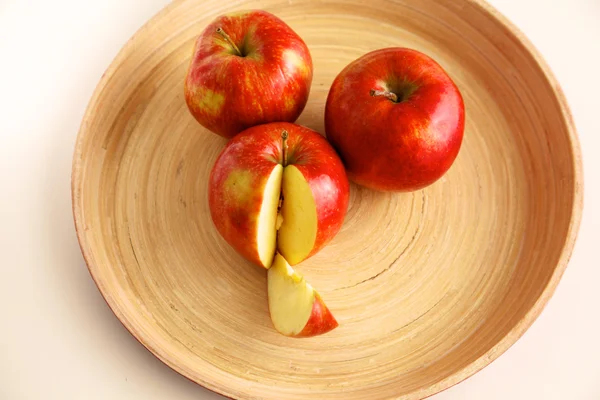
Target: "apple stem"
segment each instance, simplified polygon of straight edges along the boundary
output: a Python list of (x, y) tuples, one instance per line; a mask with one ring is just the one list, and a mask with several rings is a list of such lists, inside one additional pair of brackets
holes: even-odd
[(222, 36), (225, 40), (229, 44), (233, 47), (238, 56), (242, 57), (242, 53), (236, 45), (228, 34), (220, 27), (216, 28), (216, 32)]
[(387, 91), (371, 89), (370, 94), (372, 96), (382, 96), (396, 103), (398, 102), (398, 97), (395, 93)]
[(282, 163), (283, 167), (287, 166), (287, 155), (288, 145), (287, 147), (288, 132), (284, 129), (281, 134), (282, 142)]

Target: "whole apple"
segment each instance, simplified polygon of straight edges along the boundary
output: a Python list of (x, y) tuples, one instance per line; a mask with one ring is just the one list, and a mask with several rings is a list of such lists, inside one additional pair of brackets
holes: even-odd
[(255, 126), (244, 131), (229, 141), (215, 162), (209, 178), (209, 207), (213, 221), (218, 231), (229, 244), (247, 259), (266, 268), (270, 267), (277, 250), (292, 266), (317, 252), (336, 235), (342, 225), (348, 207), (349, 185), (343, 164), (335, 151), (323, 136), (308, 128), (285, 122), (279, 122)]
[(312, 59), (305, 43), (292, 29), (276, 16), (264, 11), (246, 11), (221, 16), (208, 25), (197, 39), (185, 81), (185, 99), (191, 113), (202, 126), (229, 139), (248, 127), (275, 121), (295, 121), (301, 113), (307, 102), (313, 75)]
[(440, 65), (428, 56), (418, 51), (404, 48), (388, 48), (371, 52), (352, 62), (337, 76), (332, 85), (326, 102), (325, 123), (327, 137), (340, 154), (346, 166), (349, 178), (358, 184), (372, 189), (384, 191), (412, 191), (428, 186), (437, 180), (450, 168), (457, 156), (463, 139), (465, 116), (463, 99), (456, 85)]

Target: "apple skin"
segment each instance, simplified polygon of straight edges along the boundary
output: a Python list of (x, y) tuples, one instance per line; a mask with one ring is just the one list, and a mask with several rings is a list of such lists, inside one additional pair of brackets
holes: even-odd
[[(268, 12), (256, 10), (222, 15), (209, 24), (197, 39), (185, 80), (185, 99), (191, 113), (202, 126), (229, 139), (248, 127), (275, 121), (295, 121), (301, 113), (307, 102), (313, 75), (312, 61), (308, 48), (302, 39), (283, 21)], [(231, 42), (220, 34), (218, 28), (230, 38)], [(238, 55), (231, 41), (244, 55)]]
[[(425, 54), (407, 48), (387, 48), (371, 52), (350, 63), (334, 80), (326, 102), (325, 123), (327, 138), (338, 151), (346, 166), (349, 178), (357, 184), (380, 191), (412, 191), (428, 186), (440, 178), (452, 165), (460, 149), (464, 133), (465, 115), (463, 99), (456, 85), (439, 64)], [(390, 92), (398, 96), (399, 102), (395, 102), (387, 97)]]
[(310, 337), (324, 334), (338, 327), (338, 322), (323, 301), (319, 294), (315, 290), (314, 295), (315, 297), (311, 314), (305, 326), (301, 332), (293, 337)]
[[(257, 248), (256, 231), (256, 223), (263, 197), (262, 191), (272, 169), (283, 161), (283, 147), (282, 132), (287, 130), (287, 164), (296, 166), (306, 179), (311, 189), (317, 209), (317, 233), (314, 246), (307, 258), (315, 254), (337, 234), (342, 225), (347, 211), (349, 198), (349, 184), (343, 164), (333, 148), (324, 137), (309, 128), (286, 122), (277, 122), (257, 126), (247, 129), (229, 141), (216, 160), (209, 178), (209, 205), (211, 216), (216, 228), (225, 240), (244, 257), (255, 264), (265, 267), (260, 261)], [(244, 185), (231, 186), (232, 176), (242, 176)]]

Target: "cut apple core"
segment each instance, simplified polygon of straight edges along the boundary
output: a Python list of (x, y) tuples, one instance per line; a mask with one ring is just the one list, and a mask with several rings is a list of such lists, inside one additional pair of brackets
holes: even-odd
[(284, 170), (281, 187), (283, 199), (283, 203), (280, 212), (283, 220), (278, 232), (277, 247), (279, 251), (290, 264), (294, 265), (300, 262), (310, 255), (315, 243), (317, 234), (317, 217), (316, 204), (310, 187), (307, 181), (298, 168), (292, 165), (287, 165)]
[(288, 336), (295, 336), (301, 333), (306, 325), (311, 315), (315, 298), (315, 292), (311, 285), (306, 282), (303, 277), (295, 272), (280, 254), (276, 254), (274, 260), (272, 267), (268, 270), (268, 289), (269, 309), (272, 321), (277, 331)]
[(278, 163), (273, 169), (265, 185), (263, 197), (258, 219), (257, 240), (257, 249), (261, 263), (267, 268), (271, 266), (276, 248), (277, 244), (277, 237), (276, 228), (278, 216), (277, 211), (280, 197), (283, 171), (283, 167)]

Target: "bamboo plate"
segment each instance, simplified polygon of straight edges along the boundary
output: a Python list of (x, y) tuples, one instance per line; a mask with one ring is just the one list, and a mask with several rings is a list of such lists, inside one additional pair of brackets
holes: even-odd
[[(74, 215), (81, 247), (93, 278), (114, 313), (142, 344), (173, 369), (207, 388), (235, 399), (417, 399), (436, 393), (472, 375), (504, 352), (533, 322), (553, 292), (565, 268), (574, 243), (582, 208), (581, 160), (575, 130), (563, 96), (545, 63), (519, 32), (487, 5), (477, 0), (318, 1), (300, 0), (180, 1), (171, 4), (132, 37), (104, 75), (90, 103), (77, 141), (73, 171)], [(464, 144), (455, 164), (444, 178), (422, 191), (405, 194), (383, 194), (352, 186), (349, 212), (341, 232), (327, 248), (297, 267), (321, 293), (341, 325), (328, 335), (308, 339), (289, 339), (274, 332), (268, 315), (265, 271), (245, 263), (215, 232), (207, 206), (207, 175), (225, 140), (202, 129), (187, 112), (183, 95), (183, 81), (195, 37), (218, 13), (261, 7), (281, 17), (307, 41), (314, 59), (315, 75), (309, 102), (298, 122), (323, 133), (324, 102), (333, 78), (348, 62), (373, 49), (401, 45), (421, 50), (437, 59), (455, 79), (466, 102), (467, 122)]]

